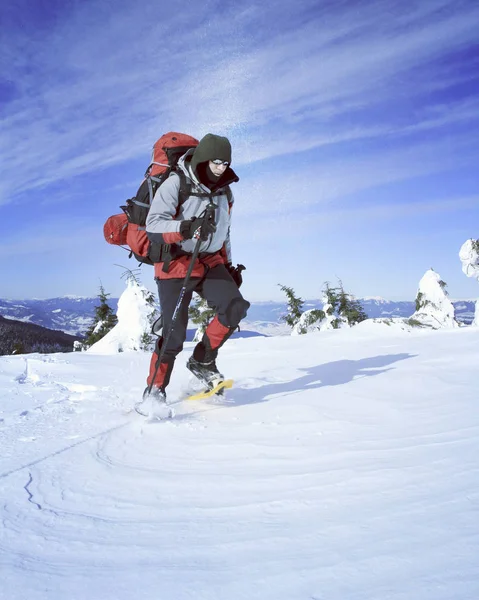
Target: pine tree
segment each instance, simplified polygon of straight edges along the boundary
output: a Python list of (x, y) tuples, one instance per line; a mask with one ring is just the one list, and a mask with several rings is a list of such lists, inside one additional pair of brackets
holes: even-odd
[(117, 323), (117, 318), (111, 307), (108, 305), (107, 300), (110, 294), (106, 294), (102, 284), (100, 284), (100, 291), (99, 295), (100, 305), (95, 307), (95, 315), (93, 323), (86, 332), (85, 345), (89, 347), (104, 337)]
[[(157, 320), (158, 314), (156, 307), (156, 300), (154, 294), (150, 291), (145, 288), (143, 292), (146, 304), (148, 304), (151, 308), (151, 313), (149, 319), (150, 325), (153, 326), (153, 323)], [(144, 351), (149, 351), (155, 339), (152, 333), (150, 327), (149, 331), (145, 331), (142, 336), (140, 349)], [(137, 279), (135, 277), (135, 281), (140, 285)]]
[(304, 300), (296, 296), (294, 290), (290, 287), (278, 284), (282, 291), (286, 294), (288, 303), (288, 314), (280, 316), (280, 319), (288, 324), (289, 326), (294, 327), (299, 320), (303, 312), (302, 308), (304, 304)]
[(189, 317), (194, 324), (199, 325), (195, 334), (194, 341), (200, 341), (209, 323), (216, 313), (214, 309), (209, 307), (206, 300), (198, 296), (197, 295), (195, 304), (190, 305), (188, 312), (189, 313)]
[(339, 299), (338, 312), (339, 316), (346, 318), (348, 324), (352, 326), (367, 319), (367, 315), (364, 310), (360, 302), (351, 295), (345, 292), (341, 281), (340, 280), (338, 289), (339, 293), (338, 298)]

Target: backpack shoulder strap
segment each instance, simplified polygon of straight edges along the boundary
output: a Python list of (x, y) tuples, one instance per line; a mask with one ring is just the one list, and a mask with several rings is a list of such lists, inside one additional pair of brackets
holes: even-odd
[(178, 209), (182, 205), (191, 194), (192, 184), (188, 181), (186, 176), (182, 169), (175, 169), (172, 171), (179, 176), (180, 182), (180, 187), (178, 199), (179, 200), (178, 205)]
[(227, 185), (224, 192), (207, 193), (205, 192), (192, 192), (193, 185), (190, 180), (188, 180), (183, 170), (179, 169), (175, 169), (171, 171), (178, 175), (180, 179), (180, 186), (178, 208), (183, 204), (190, 195), (193, 195), (199, 197), (212, 197), (226, 193), (229, 208), (231, 209), (233, 197), (230, 186)]

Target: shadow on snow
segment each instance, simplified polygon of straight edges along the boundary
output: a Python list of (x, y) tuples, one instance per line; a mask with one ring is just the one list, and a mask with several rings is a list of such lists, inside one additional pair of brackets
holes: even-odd
[(282, 396), (307, 390), (318, 389), (323, 387), (344, 385), (360, 378), (380, 375), (395, 368), (390, 365), (415, 356), (410, 354), (403, 353), (392, 355), (383, 355), (357, 360), (340, 360), (299, 370), (305, 371), (305, 375), (287, 382), (273, 383), (258, 387), (247, 389), (239, 387), (235, 387), (228, 396), (231, 402), (226, 402), (224, 406), (234, 406), (257, 403), (272, 400), (274, 396)]

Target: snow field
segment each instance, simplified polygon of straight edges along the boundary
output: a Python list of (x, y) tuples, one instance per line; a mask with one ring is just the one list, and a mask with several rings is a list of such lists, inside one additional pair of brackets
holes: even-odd
[(176, 402), (187, 382), (185, 363), (192, 344), (179, 357), (167, 395), (177, 414), (173, 421), (149, 424), (129, 411), (143, 389), (150, 356), (139, 352), (110, 355), (82, 353), (0, 358), (0, 509), (3, 524), (0, 539), (1, 599), (106, 599), (235, 599), (430, 600), (478, 598), (479, 505), (477, 460), (479, 445), (478, 388), (479, 334), (476, 328), (409, 332), (367, 322), (355, 328), (296, 337), (232, 339), (221, 352), (219, 368), (237, 382), (224, 401)]

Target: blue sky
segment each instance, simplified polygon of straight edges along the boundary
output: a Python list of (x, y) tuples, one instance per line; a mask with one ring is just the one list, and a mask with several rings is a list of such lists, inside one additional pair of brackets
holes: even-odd
[[(279, 0), (259, 3), (243, 0), (165, 2), (23, 0), (0, 7), (1, 39), (0, 99), (2, 126), (0, 141), (0, 298), (50, 297), (65, 294), (96, 295), (100, 281), (113, 296), (123, 292), (122, 266), (136, 267), (123, 250), (106, 244), (101, 233), (105, 219), (136, 191), (148, 163), (153, 142), (165, 131), (185, 131), (199, 138), (209, 131), (230, 137), (233, 145), (233, 165), (241, 180), (236, 186), (232, 237), (234, 262), (246, 264), (244, 295), (252, 300), (281, 299), (278, 283), (290, 285), (304, 298), (319, 297), (323, 282), (342, 279), (345, 289), (359, 296), (381, 296), (391, 299), (413, 299), (422, 274), (432, 266), (447, 281), (451, 298), (479, 297), (478, 283), (463, 276), (457, 251), (466, 239), (479, 237), (479, 7), (478, 1), (340, 1)], [(154, 291), (152, 268), (142, 267), (142, 281)]]

